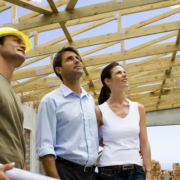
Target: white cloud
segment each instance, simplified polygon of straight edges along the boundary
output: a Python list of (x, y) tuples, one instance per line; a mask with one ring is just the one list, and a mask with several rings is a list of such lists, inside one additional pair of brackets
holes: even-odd
[(42, 3), (43, 0), (32, 0), (32, 2)]
[(169, 8), (176, 9), (174, 8), (179, 8), (180, 6), (180, 5), (175, 5), (177, 6), (172, 6)]

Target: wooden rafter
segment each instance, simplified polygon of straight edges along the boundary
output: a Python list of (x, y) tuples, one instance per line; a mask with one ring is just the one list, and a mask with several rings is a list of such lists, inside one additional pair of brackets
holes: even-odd
[[(121, 10), (119, 11), (115, 11), (107, 13), (100, 14), (88, 17), (81, 18), (73, 20), (71, 20), (67, 21), (66, 25), (67, 27), (70, 26), (96, 21), (106, 18), (108, 18), (113, 17), (114, 13), (119, 13), (122, 15), (127, 15), (135, 13), (142, 12), (150, 10), (159, 9), (157, 8), (162, 8), (170, 6), (174, 6), (175, 5), (180, 4), (180, 0), (169, 0), (169, 1), (164, 3), (164, 2), (157, 3), (152, 5), (145, 5), (140, 7), (136, 7), (128, 9)], [(29, 33), (30, 32), (35, 30), (38, 32), (42, 32), (51, 30), (60, 28), (59, 27), (59, 23), (56, 23), (52, 24), (44, 26), (33, 28), (28, 29), (23, 31), (24, 33), (28, 35)], [(30, 18), (36, 16), (27, 16), (31, 14), (31, 13), (26, 16), (24, 16), (24, 19)], [(22, 20), (23, 17), (19, 19)], [(62, 2), (64, 1), (66, 0), (62, 0)], [(58, 0), (57, 2), (59, 2)]]
[(43, 7), (31, 2), (29, 2), (25, 0), (6, 0), (6, 1), (22, 7), (36, 12), (44, 14), (50, 14), (53, 12)]
[(40, 51), (31, 50), (27, 53), (27, 57), (29, 58), (41, 55), (51, 54), (57, 52), (59, 48), (60, 49), (65, 46), (73, 46), (77, 48), (80, 48), (95, 45), (101, 44), (109, 42), (117, 41), (134, 38), (142, 36), (150, 35), (155, 34), (172, 31), (180, 29), (180, 21), (176, 21), (174, 22), (166, 23), (162, 24), (145, 27), (136, 29), (128, 30), (126, 34), (114, 33), (109, 34), (105, 35), (97, 36), (80, 40), (73, 41), (73, 43), (62, 43), (46, 47), (42, 47)]
[(47, 0), (51, 9), (53, 13), (58, 13), (59, 12), (55, 3), (54, 0)]
[[(54, 73), (52, 65), (54, 54), (60, 49), (65, 46), (73, 46), (77, 48), (81, 48), (95, 45), (99, 45), (80, 54), (83, 67), (84, 73), (80, 80), (81, 85), (89, 94), (93, 94), (96, 104), (102, 84), (100, 78), (102, 67), (109, 63), (116, 61), (121, 61), (129, 77), (129, 82), (130, 86), (126, 92), (126, 97), (133, 101), (136, 101), (143, 104), (147, 112), (152, 111), (171, 108), (180, 107), (180, 55), (176, 55), (180, 48), (180, 21), (176, 21), (172, 22), (154, 25), (150, 24), (180, 12), (180, 8), (173, 9), (164, 13), (135, 24), (125, 28), (125, 33), (120, 35), (119, 30), (124, 27), (120, 18), (125, 15), (172, 6), (180, 4), (180, 0), (133, 0), (135, 1), (127, 0), (121, 3), (116, 3), (116, 1), (112, 1), (101, 3), (79, 8), (75, 8), (77, 0), (48, 0), (49, 5), (44, 7), (32, 3), (27, 0), (8, 0), (6, 1), (0, 0), (0, 12), (5, 11), (11, 7), (6, 7), (6, 2), (11, 2), (16, 5), (11, 6), (12, 20), (17, 18), (17, 5), (21, 6), (26, 5), (26, 8), (34, 11), (19, 18), (19, 24), (13, 25), (10, 23), (2, 25), (16, 28), (22, 31), (30, 37), (34, 36), (34, 47), (39, 46), (40, 50), (33, 48), (27, 54), (27, 58), (33, 58), (26, 62), (14, 72), (13, 80), (17, 80), (25, 78), (29, 79), (13, 86), (15, 92), (23, 94), (21, 102), (36, 101), (34, 108), (38, 106), (42, 97), (58, 87), (61, 83), (58, 77), (51, 77), (46, 75)], [(72, 37), (114, 20), (114, 13), (120, 14), (117, 20), (117, 32), (73, 41)], [(127, 54), (123, 54), (125, 47), (124, 40), (155, 34), (166, 33), (166, 34), (150, 41), (131, 48), (127, 49)], [(39, 45), (38, 40), (39, 33), (62, 28), (64, 35)], [(115, 44), (121, 42), (118, 48), (122, 51), (92, 56), (86, 56)], [(50, 56), (50, 64), (36, 67), (19, 70), (21, 68), (34, 63)], [(68, 32), (68, 27), (89, 22), (93, 23), (72, 32)], [(161, 44), (158, 43), (165, 40), (177, 36), (176, 42), (168, 42)], [(144, 57), (142, 61), (129, 63), (132, 59)], [(57, 8), (67, 3), (64, 11), (59, 12)], [(44, 70), (43, 74), (38, 74), (39, 70)], [(55, 82), (53, 88), (50, 82)], [(61, 42), (68, 39), (68, 42), (63, 43)], [(39, 11), (43, 9), (46, 11)]]
[(68, 11), (73, 10), (78, 0), (69, 0), (65, 8), (65, 11)]
[[(129, 8), (134, 7), (141, 6), (147, 4), (151, 4), (160, 2), (165, 1), (169, 1), (167, 0), (150, 0), (146, 1), (142, 0), (138, 0), (130, 1), (132, 0), (127, 0), (118, 5), (117, 3), (110, 1), (103, 3), (96, 4), (80, 8), (76, 8), (75, 10), (70, 13), (66, 12), (68, 11), (63, 11), (53, 15), (47, 15), (45, 16), (32, 18), (27, 20), (23, 20), (19, 22), (19, 24), (12, 25), (11, 23), (5, 24), (5, 26), (11, 27), (15, 28), (19, 30), (24, 30), (41, 26), (47, 25), (49, 24), (62, 22), (74, 19), (82, 18), (83, 17), (92, 16), (98, 14), (120, 10)], [(20, 0), (15, 0), (19, 2)], [(13, 0), (8, 0), (11, 1), (15, 1)]]

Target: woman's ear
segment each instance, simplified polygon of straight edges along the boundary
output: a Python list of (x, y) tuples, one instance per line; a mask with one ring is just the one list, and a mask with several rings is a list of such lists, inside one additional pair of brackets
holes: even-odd
[(104, 81), (107, 85), (110, 85), (111, 84), (111, 80), (107, 78), (105, 78)]

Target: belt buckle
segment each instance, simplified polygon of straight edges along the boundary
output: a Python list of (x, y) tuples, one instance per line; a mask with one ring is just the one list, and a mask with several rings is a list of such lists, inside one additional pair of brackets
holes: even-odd
[[(91, 167), (85, 166), (84, 168), (84, 172), (91, 172), (93, 167)], [(86, 168), (91, 168), (90, 171), (86, 171)]]
[(123, 165), (123, 170), (133, 169), (134, 167), (134, 165)]

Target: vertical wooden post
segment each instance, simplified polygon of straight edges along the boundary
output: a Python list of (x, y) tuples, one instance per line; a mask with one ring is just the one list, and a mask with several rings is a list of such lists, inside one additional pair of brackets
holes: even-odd
[(50, 59), (50, 64), (53, 69), (53, 64), (54, 54), (51, 54)]
[(17, 18), (17, 5), (13, 5), (11, 8), (11, 23), (12, 21), (12, 20)]
[(34, 49), (36, 45), (37, 46), (39, 43), (39, 34), (38, 33), (34, 35)]
[[(121, 28), (122, 30), (122, 21), (121, 14), (119, 14), (119, 18), (117, 18), (117, 21), (118, 33)], [(121, 43), (121, 51), (122, 53), (125, 48), (124, 40), (121, 40), (120, 45)], [(123, 66), (127, 65), (126, 64), (126, 61), (123, 61)]]

